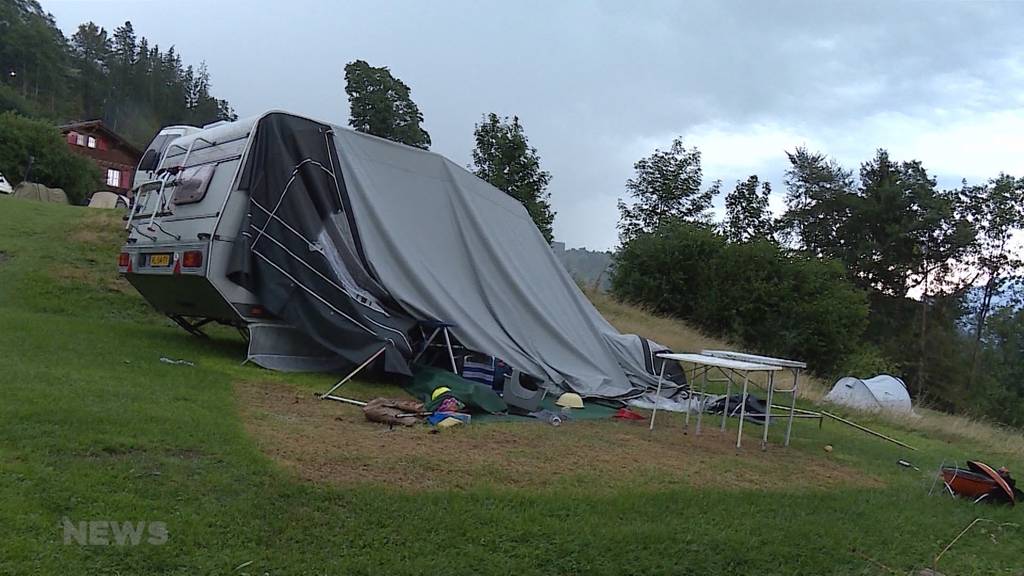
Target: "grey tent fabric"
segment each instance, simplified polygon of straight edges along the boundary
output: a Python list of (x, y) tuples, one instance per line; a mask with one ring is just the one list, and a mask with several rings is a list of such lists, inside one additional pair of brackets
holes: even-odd
[(595, 309), (566, 272), (520, 203), (441, 156), (342, 128), (334, 128), (334, 140), (357, 231), (370, 271), (400, 307), (417, 320), (441, 320), (456, 325), (450, 331), (468, 348), (501, 358), (514, 368), (590, 397), (631, 398), (656, 385), (657, 376), (647, 369), (639, 337), (619, 334)]

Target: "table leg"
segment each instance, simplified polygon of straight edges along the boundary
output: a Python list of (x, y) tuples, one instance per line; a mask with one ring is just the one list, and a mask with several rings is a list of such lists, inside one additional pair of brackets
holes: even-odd
[(743, 425), (745, 417), (745, 407), (748, 395), (748, 389), (749, 373), (745, 371), (744, 374), (744, 381), (741, 400), (741, 405), (736, 446), (738, 450), (741, 446), (741, 442)]
[(696, 386), (697, 365), (695, 363), (694, 365), (689, 383), (690, 388), (688, 392), (687, 405), (684, 418), (684, 435), (688, 435), (688, 429), (690, 417), (690, 412), (695, 394)]
[(724, 432), (726, 428), (726, 420), (728, 416), (729, 406), (729, 399), (731, 394), (731, 390), (732, 376), (726, 374), (726, 378), (727, 386), (724, 404), (722, 417), (720, 426), (720, 430)]
[(794, 418), (795, 407), (795, 403), (798, 391), (798, 387), (799, 369), (793, 369), (793, 382), (791, 396), (791, 402), (789, 418), (786, 431), (784, 444), (787, 448), (790, 444), (791, 431)]
[(703, 401), (706, 390), (707, 375), (710, 369), (705, 369), (702, 375), (701, 393), (698, 399), (698, 413), (696, 429), (696, 435), (700, 435), (703, 410)]
[(662, 384), (666, 360), (663, 359), (663, 362), (659, 374), (657, 389), (655, 397), (654, 408), (652, 412), (649, 430), (653, 431), (656, 413), (657, 411), (658, 401), (660, 398), (660, 392)]
[(768, 381), (767, 386), (767, 399), (763, 425), (764, 425), (763, 436), (761, 444), (762, 451), (766, 451), (767, 447), (768, 436), (771, 414), (771, 407), (773, 398), (774, 386), (774, 372), (768, 372), (767, 377)]

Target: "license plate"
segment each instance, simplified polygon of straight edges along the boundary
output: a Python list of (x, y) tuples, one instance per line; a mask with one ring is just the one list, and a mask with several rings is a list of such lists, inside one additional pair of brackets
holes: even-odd
[(171, 254), (152, 254), (148, 256), (148, 266), (153, 267), (169, 267), (171, 262)]

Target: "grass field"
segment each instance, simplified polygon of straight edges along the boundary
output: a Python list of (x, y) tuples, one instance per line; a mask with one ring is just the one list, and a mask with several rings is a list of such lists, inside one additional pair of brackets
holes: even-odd
[[(752, 430), (742, 451), (734, 450), (731, 432), (683, 435), (680, 420), (666, 417), (652, 434), (641, 423), (580, 421), (555, 428), (540, 424), (494, 423), (434, 434), (420, 428), (389, 431), (364, 422), (356, 408), (314, 401), (312, 392), (333, 383), (330, 375), (280, 375), (240, 364), (245, 348), (239, 337), (223, 329), (207, 342), (189, 336), (158, 315), (114, 272), (119, 235), (117, 214), (0, 198), (0, 574), (709, 574), (918, 574), (975, 518), (984, 518), (944, 553), (936, 568), (944, 574), (1024, 575), (1024, 521), (1020, 510), (972, 504), (928, 493), (938, 463), (974, 457), (1024, 474), (1024, 443), (1018, 433), (928, 412), (908, 423), (853, 414), (854, 419), (920, 448), (912, 453), (836, 423), (797, 423), (793, 447), (784, 449), (774, 428), (769, 452), (759, 451)], [(165, 522), (166, 543), (130, 545), (65, 543), (63, 520), (73, 522)], [(675, 322), (599, 298), (598, 305), (613, 323), (683, 349), (712, 343)], [(356, 382), (346, 388), (350, 396), (395, 395), (394, 386)], [(195, 366), (161, 364), (161, 356), (189, 359)], [(900, 457), (915, 463), (920, 471), (897, 466)]]

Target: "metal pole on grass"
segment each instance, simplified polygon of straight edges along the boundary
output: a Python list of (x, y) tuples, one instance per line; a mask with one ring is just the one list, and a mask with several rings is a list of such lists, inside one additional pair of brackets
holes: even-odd
[(761, 445), (762, 452), (767, 450), (769, 424), (770, 426), (771, 406), (774, 390), (774, 372), (767, 372), (767, 403), (764, 418), (764, 427)]
[(662, 359), (663, 361), (659, 374), (659, 376), (656, 394), (654, 400), (654, 408), (652, 412), (649, 430), (653, 431), (655, 419), (656, 414), (658, 405), (658, 401), (660, 398), (660, 394), (665, 366), (667, 359)]
[(790, 412), (785, 437), (784, 446), (788, 447), (790, 444), (791, 432), (794, 418), (795, 406), (798, 390), (798, 383), (800, 368), (793, 368), (793, 384), (791, 392), (791, 397)]
[(321, 399), (329, 397), (333, 392), (348, 381), (385, 351), (386, 346), (384, 346), (341, 380), (325, 393), (321, 395)]
[(700, 435), (701, 431), (702, 416), (704, 407), (704, 403), (703, 401), (705, 397), (708, 372), (710, 371), (710, 367), (706, 367), (702, 375), (701, 382), (701, 389), (700, 396), (698, 399), (698, 414), (696, 428), (696, 435)]
[(736, 446), (738, 450), (741, 446), (741, 443), (743, 424), (745, 416), (745, 410), (748, 394), (749, 371), (744, 371), (744, 381), (741, 402), (741, 406), (737, 437), (737, 442)]

